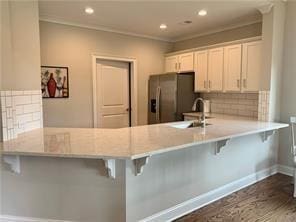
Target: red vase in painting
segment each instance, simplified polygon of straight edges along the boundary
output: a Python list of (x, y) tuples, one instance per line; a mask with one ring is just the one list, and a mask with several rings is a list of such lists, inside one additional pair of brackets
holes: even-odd
[(48, 79), (47, 85), (49, 97), (53, 98), (54, 97), (55, 97), (56, 90), (57, 84), (54, 78), (53, 77), (53, 73), (51, 73), (50, 76), (49, 81)]

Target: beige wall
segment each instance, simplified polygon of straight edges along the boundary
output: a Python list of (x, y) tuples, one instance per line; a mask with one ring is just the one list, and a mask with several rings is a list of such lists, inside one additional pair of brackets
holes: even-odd
[[(270, 76), (270, 95), (269, 110), (270, 116), (269, 121), (280, 121), (280, 113), (281, 87), (282, 76), (283, 62), (284, 40), (285, 25), (286, 11), (286, 6), (284, 2), (275, 2), (271, 13), (272, 15), (272, 19), (268, 14), (267, 17), (272, 20), (271, 33), (267, 32), (269, 40), (272, 37), (270, 46), (271, 52), (265, 49), (267, 48), (263, 48), (264, 58), (266, 58), (271, 54), (271, 65), (269, 66), (269, 70), (263, 70), (266, 72), (265, 75)], [(263, 37), (263, 43), (265, 40)], [(261, 81), (264, 82), (264, 80)]]
[(46, 22), (40, 22), (41, 56), (42, 65), (50, 65), (65, 66), (69, 67), (69, 83), (70, 99), (53, 99), (43, 100), (44, 106), (44, 126), (51, 126), (76, 127), (93, 127), (92, 98), (92, 73), (91, 54), (94, 53), (104, 55), (134, 58), (137, 59), (138, 69), (138, 120), (139, 124), (147, 124), (147, 90), (148, 78), (150, 74), (163, 72), (164, 68), (163, 59), (163, 54), (167, 52), (171, 49), (171, 44), (164, 42), (135, 37), (95, 30)]
[(216, 44), (224, 42), (237, 40), (247, 38), (258, 36), (260, 36), (262, 31), (262, 24), (261, 22), (249, 25), (224, 31), (206, 35), (182, 41), (177, 41), (174, 45), (173, 51), (183, 50), (191, 48), (199, 47), (209, 45)]
[(7, 90), (27, 90), (40, 89), (40, 53), (39, 30), (39, 26), (38, 19), (39, 21), (38, 2), (36, 1), (3, 1), (1, 9), (1, 57), (2, 65), (1, 69), (2, 75), (2, 89)]
[(11, 59), (12, 59), (11, 42), (10, 21), (9, 16), (9, 3), (6, 1), (0, 1), (1, 11), (0, 17), (1, 19), (1, 24), (0, 28), (1, 32), (1, 56), (0, 83), (1, 89), (2, 87), (2, 75), (5, 73), (11, 73)]
[[(285, 122), (289, 122), (289, 116), (296, 116), (296, 102), (295, 98), (296, 92), (296, 43), (296, 2), (288, 2), (286, 9), (285, 40), (283, 66), (282, 92), (281, 99), (281, 121)], [(293, 160), (292, 156), (290, 152), (291, 142), (290, 133), (290, 129), (286, 129), (281, 131), (280, 138), (280, 143), (279, 162), (280, 164), (293, 166)]]

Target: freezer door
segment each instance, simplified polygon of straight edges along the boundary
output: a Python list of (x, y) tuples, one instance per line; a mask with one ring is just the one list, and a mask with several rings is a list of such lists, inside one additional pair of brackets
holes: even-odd
[(157, 100), (156, 102), (157, 97), (157, 93), (159, 86), (159, 75), (151, 75), (149, 79), (148, 88), (148, 124), (154, 124), (158, 122), (157, 119)]
[(159, 76), (159, 84), (160, 94), (159, 113), (160, 123), (163, 123), (176, 121), (176, 109), (177, 105), (176, 101), (177, 93), (177, 74), (165, 74)]

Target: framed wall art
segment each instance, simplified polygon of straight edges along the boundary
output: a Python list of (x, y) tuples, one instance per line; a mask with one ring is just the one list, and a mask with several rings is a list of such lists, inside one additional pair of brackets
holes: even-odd
[(42, 97), (45, 98), (69, 98), (69, 86), (68, 71), (68, 67), (48, 66), (41, 66), (41, 83)]

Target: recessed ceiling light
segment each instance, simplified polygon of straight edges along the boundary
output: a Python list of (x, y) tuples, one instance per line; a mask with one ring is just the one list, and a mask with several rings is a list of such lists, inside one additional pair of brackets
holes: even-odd
[(204, 10), (200, 10), (198, 13), (199, 16), (203, 16), (207, 15), (207, 11), (203, 9)]
[(167, 27), (167, 25), (165, 24), (161, 24), (160, 27), (160, 29), (166, 29)]
[(94, 10), (90, 7), (86, 7), (85, 9), (85, 13), (89, 14), (93, 14), (94, 12)]
[(192, 21), (190, 20), (186, 20), (182, 23), (187, 24), (192, 24)]

